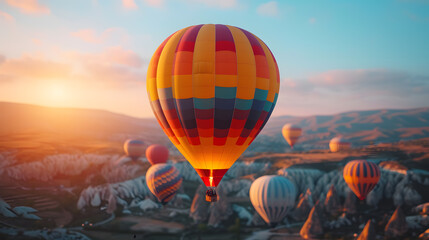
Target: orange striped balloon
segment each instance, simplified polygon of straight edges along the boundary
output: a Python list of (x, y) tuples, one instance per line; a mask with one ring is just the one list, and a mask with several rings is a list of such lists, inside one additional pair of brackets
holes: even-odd
[(363, 160), (354, 160), (346, 164), (343, 171), (343, 177), (345, 181), (349, 187), (356, 195), (360, 200), (364, 200), (369, 192), (371, 192), (378, 182), (380, 177), (380, 170), (377, 164)]
[(290, 124), (287, 124), (283, 126), (282, 130), (282, 134), (285, 139), (289, 144), (291, 147), (292, 149), (293, 147), (301, 135), (302, 134), (302, 130), (299, 126)]
[(161, 203), (164, 204), (168, 203), (176, 194), (182, 183), (182, 178), (179, 171), (171, 164), (159, 163), (161, 164), (156, 164), (151, 166), (148, 170), (146, 174), (146, 183), (148, 187), (152, 194), (156, 196)]
[(330, 141), (329, 145), (331, 152), (338, 152), (350, 149), (351, 145), (350, 142), (348, 142), (342, 138), (340, 137), (335, 137)]

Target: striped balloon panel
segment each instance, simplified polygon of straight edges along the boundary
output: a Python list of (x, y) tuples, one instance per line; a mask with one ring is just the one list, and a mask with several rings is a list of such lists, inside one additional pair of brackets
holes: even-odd
[(293, 208), (295, 204), (296, 194), (296, 189), (293, 183), (284, 177), (280, 176), (271, 175), (269, 176), (264, 176), (257, 179), (253, 182), (249, 191), (250, 200), (255, 209), (259, 214), (268, 224), (277, 223), (281, 222), (289, 211), (289, 210)]
[(330, 147), (331, 152), (338, 152), (350, 149), (350, 145), (352, 145), (348, 142), (332, 142), (332, 140), (329, 144), (329, 149)]
[(180, 187), (182, 183), (182, 178), (178, 170), (173, 166), (169, 164), (155, 164), (149, 168), (146, 174), (146, 183), (149, 189), (157, 198), (161, 203), (165, 204), (171, 200), (175, 195), (177, 191)]
[(300, 128), (290, 128), (284, 127), (282, 130), (282, 134), (285, 139), (289, 144), (292, 148), (293, 147), (295, 143), (296, 143), (299, 137), (300, 137), (302, 133), (302, 129)]
[(145, 146), (143, 141), (135, 139), (129, 139), (131, 140), (127, 140), (124, 144), (124, 150), (127, 156), (128, 156), (135, 159), (141, 156), (145, 153)]
[(197, 171), (207, 186), (217, 186), (222, 177), (235, 161), (255, 138), (266, 123), (274, 108), (279, 90), (279, 73), (276, 61), (270, 50), (261, 40), (251, 33), (239, 28), (225, 25), (206, 24), (188, 27), (178, 31), (161, 44), (155, 53), (149, 65), (147, 80), (147, 87), (152, 108), (161, 126), (169, 138)]
[(375, 187), (379, 180), (380, 176), (380, 170), (377, 164), (363, 160), (354, 160), (346, 164), (343, 171), (343, 176), (345, 181), (353, 192), (355, 193), (357, 197), (361, 200), (365, 199), (368, 193)]

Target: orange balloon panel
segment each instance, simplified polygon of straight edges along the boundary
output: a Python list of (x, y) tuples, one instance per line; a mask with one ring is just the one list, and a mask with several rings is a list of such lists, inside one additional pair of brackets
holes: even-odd
[(356, 195), (360, 200), (364, 200), (369, 192), (376, 186), (379, 180), (380, 176), (380, 170), (377, 164), (363, 160), (354, 160), (346, 164), (343, 171), (343, 176), (345, 181), (351, 189)]
[(350, 149), (351, 145), (350, 143), (345, 141), (344, 139), (337, 137), (336, 137), (332, 139), (329, 144), (329, 149), (330, 147), (331, 152), (337, 152), (346, 150)]
[(168, 37), (159, 47), (154, 54), (149, 65), (147, 77), (147, 88), (152, 108), (159, 123), (169, 138), (195, 169), (207, 186), (217, 186), (225, 173), (256, 137), (265, 125), (273, 110), (276, 102), (279, 90), (279, 71), (273, 55), (264, 42), (248, 31), (235, 27), (224, 25), (205, 24), (188, 27), (180, 30)]
[(298, 126), (290, 124), (287, 124), (283, 126), (282, 130), (282, 134), (285, 139), (289, 144), (292, 148), (302, 134), (302, 129)]

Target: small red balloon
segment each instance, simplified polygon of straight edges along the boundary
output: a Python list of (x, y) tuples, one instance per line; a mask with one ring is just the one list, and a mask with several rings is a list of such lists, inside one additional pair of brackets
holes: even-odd
[(169, 155), (169, 151), (168, 148), (162, 145), (156, 144), (152, 144), (154, 145), (150, 145), (146, 150), (146, 157), (148, 160), (152, 165), (160, 163), (166, 163), (168, 159)]

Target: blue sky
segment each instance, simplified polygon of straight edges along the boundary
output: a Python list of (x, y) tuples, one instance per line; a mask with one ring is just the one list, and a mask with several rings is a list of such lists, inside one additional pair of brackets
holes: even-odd
[(282, 80), (278, 106), (274, 115), (300, 115), (331, 114), (345, 111), (380, 108), (405, 108), (429, 106), (429, 0), (371, 1), (313, 1), (171, 0), (112, 0), (84, 1), (0, 0), (0, 87), (0, 101), (25, 102), (51, 106), (84, 107), (103, 109), (141, 117), (151, 117), (144, 83), (147, 65), (157, 46), (170, 34), (186, 26), (204, 23), (218, 23), (238, 26), (255, 34), (267, 43), (277, 59)]

